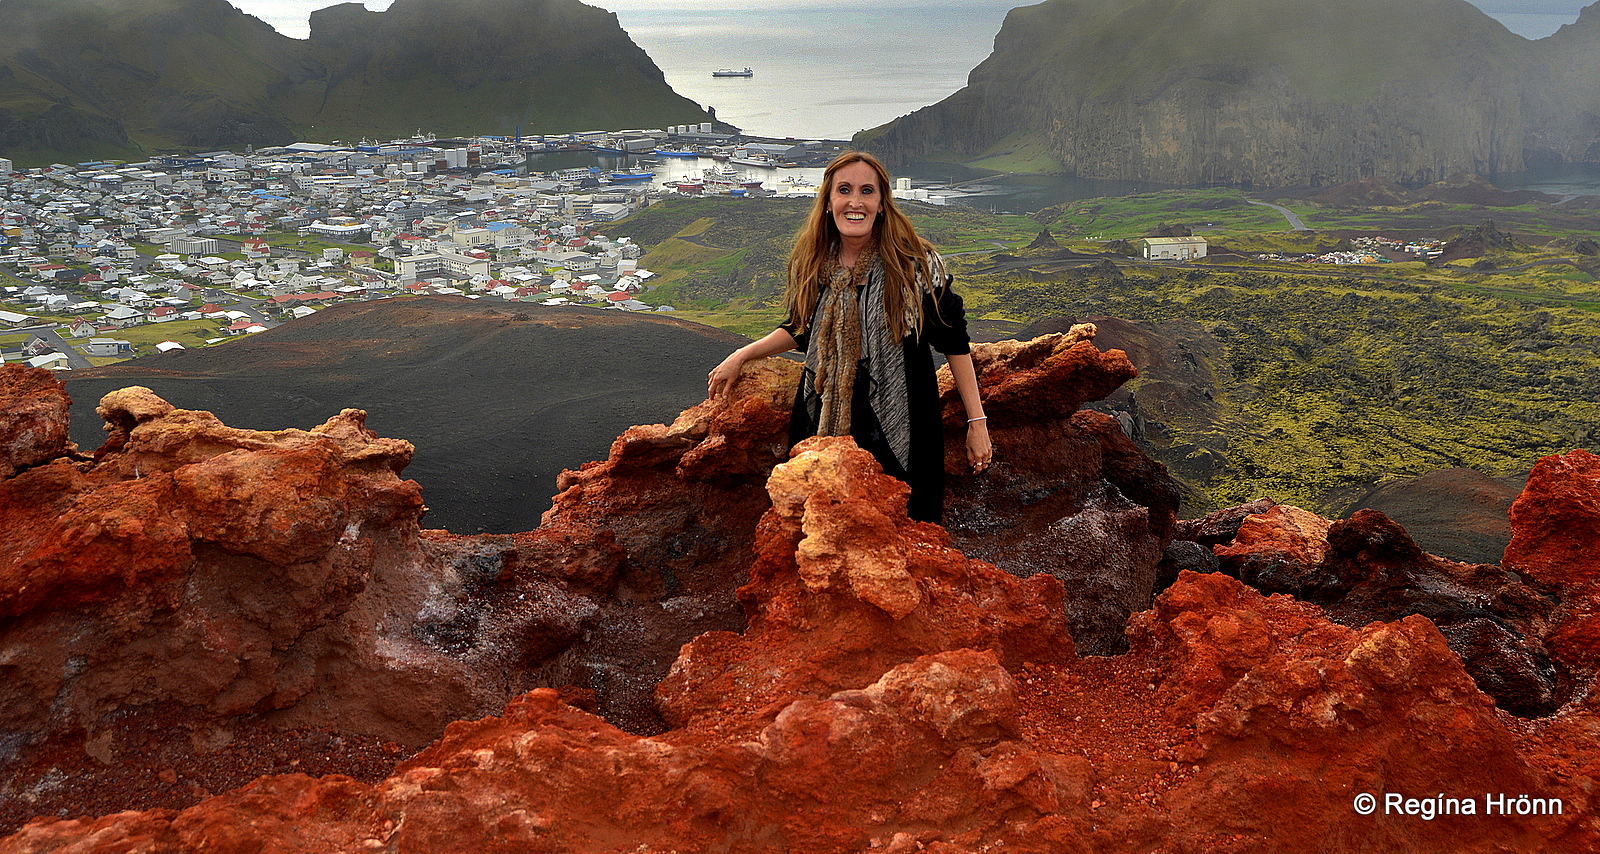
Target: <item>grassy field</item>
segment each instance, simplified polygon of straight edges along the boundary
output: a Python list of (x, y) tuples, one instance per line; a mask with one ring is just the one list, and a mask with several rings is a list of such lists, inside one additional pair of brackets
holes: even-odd
[(129, 341), (134, 345), (138, 356), (156, 352), (155, 345), (165, 341), (175, 341), (190, 349), (204, 347), (207, 340), (222, 335), (220, 323), (213, 320), (194, 320), (190, 321), (170, 321), (158, 324), (148, 324), (126, 329), (104, 336)]

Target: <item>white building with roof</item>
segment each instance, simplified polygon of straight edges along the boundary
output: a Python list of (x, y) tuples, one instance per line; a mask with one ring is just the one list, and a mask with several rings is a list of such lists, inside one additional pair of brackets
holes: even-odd
[(1153, 237), (1143, 239), (1143, 257), (1148, 260), (1189, 260), (1206, 256), (1208, 245), (1204, 237)]

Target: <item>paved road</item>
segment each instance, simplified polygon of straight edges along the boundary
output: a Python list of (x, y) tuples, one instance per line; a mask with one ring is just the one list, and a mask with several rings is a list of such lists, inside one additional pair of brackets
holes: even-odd
[(1286, 208), (1276, 204), (1247, 199), (1243, 199), (1249, 204), (1268, 207), (1280, 212), (1287, 220), (1293, 230), (1298, 232), (1311, 231), (1296, 214)]
[(7, 330), (10, 333), (23, 333), (35, 335), (43, 339), (54, 347), (57, 352), (67, 355), (69, 367), (75, 370), (85, 370), (93, 367), (92, 362), (71, 344), (60, 336), (53, 325), (42, 325), (38, 326)]

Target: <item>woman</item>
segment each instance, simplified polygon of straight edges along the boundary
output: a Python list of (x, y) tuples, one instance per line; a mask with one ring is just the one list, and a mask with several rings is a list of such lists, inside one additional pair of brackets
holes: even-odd
[(985, 472), (993, 455), (970, 352), (962, 300), (952, 290), (941, 259), (892, 202), (888, 171), (869, 153), (845, 152), (827, 166), (817, 200), (790, 256), (785, 301), (789, 319), (767, 336), (737, 350), (709, 373), (708, 392), (714, 398), (730, 392), (745, 362), (798, 348), (806, 353), (805, 369), (797, 395), (790, 433), (791, 444), (812, 435), (849, 435), (876, 457), (886, 472), (910, 484), (909, 516), (923, 521), (940, 522), (943, 502), (943, 432), (932, 348), (945, 354), (967, 414), (967, 459), (975, 472)]

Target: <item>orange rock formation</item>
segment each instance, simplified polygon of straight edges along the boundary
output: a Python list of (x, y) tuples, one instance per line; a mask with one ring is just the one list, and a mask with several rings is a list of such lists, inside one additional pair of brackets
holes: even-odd
[[(51, 807), (0, 843), (0, 851), (942, 852), (1207, 851), (1580, 851), (1600, 846), (1591, 800), (1600, 766), (1587, 627), (1594, 618), (1600, 480), (1590, 454), (1545, 459), (1513, 511), (1514, 540), (1503, 567), (1462, 567), (1424, 554), (1380, 514), (1335, 522), (1268, 504), (1175, 525), (1160, 471), (1096, 419), (1055, 408), (1025, 417), (1000, 393), (1077, 375), (1115, 387), (1120, 355), (1062, 338), (989, 357), (985, 383), (1007, 472), (952, 484), (951, 508), (978, 520), (986, 487), (1009, 515), (956, 533), (905, 517), (905, 490), (847, 439), (809, 439), (785, 458), (780, 439), (793, 366), (766, 364), (743, 379), (734, 402), (694, 406), (672, 425), (635, 428), (616, 441), (610, 459), (570, 474), (540, 529), (510, 538), (420, 533), (421, 495), (398, 475), (409, 446), (372, 435), (350, 411), (311, 432), (234, 430), (131, 389), (103, 401), (112, 440), (91, 459), (65, 444), (59, 387), (26, 368), (0, 368), (6, 411), (32, 413), (0, 424), (8, 475), (0, 480), (0, 722), (5, 794)], [(60, 768), (111, 766), (139, 753), (130, 719), (166, 719), (195, 762), (145, 771), (153, 789), (199, 779), (224, 738), (276, 732), (302, 750), (312, 740), (428, 745), (390, 770), (358, 775), (280, 773), (157, 808), (93, 815), (97, 797), (63, 800)], [(1520, 649), (1532, 663), (1548, 649), (1553, 715), (1517, 718), (1484, 691)], [(1151, 601), (1162, 555), (1175, 534), (1214, 545), (1221, 572), (1185, 572)], [(964, 555), (961, 541), (1002, 552), (1007, 539), (1052, 538), (1029, 572)], [(1079, 651), (1122, 607), (1129, 651), (1104, 658)], [(1121, 578), (1086, 582), (1082, 552), (1111, 545)], [(1053, 459), (1025, 459), (1031, 440), (1051, 443)], [(1066, 467), (1079, 479), (1050, 490), (1041, 481)], [(1235, 577), (1305, 593), (1263, 593)], [(1374, 617), (1392, 593), (1406, 606)], [(1073, 610), (1086, 589), (1102, 606)]]

